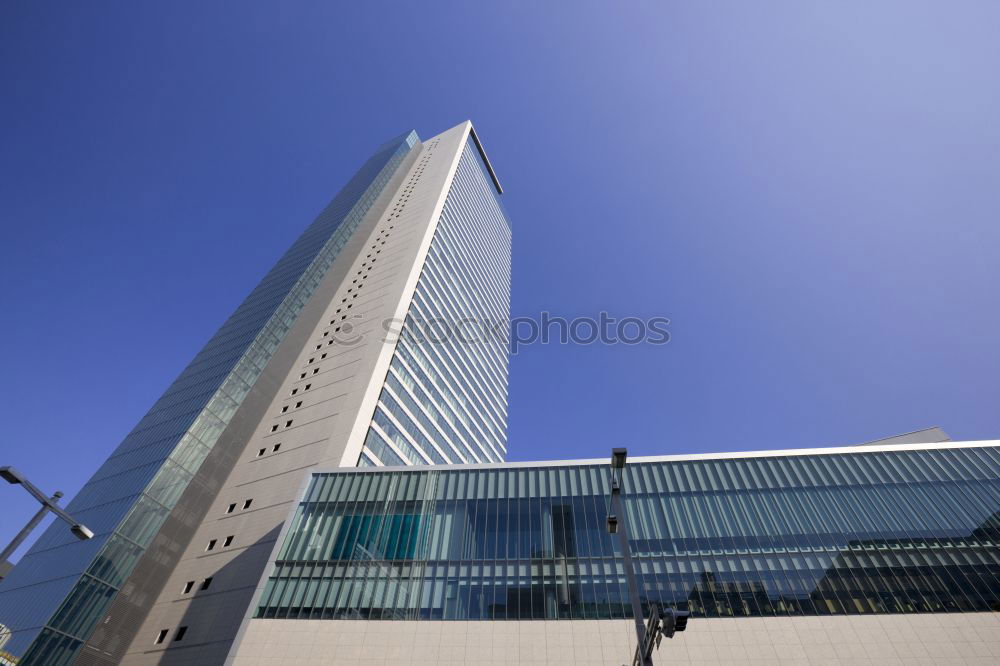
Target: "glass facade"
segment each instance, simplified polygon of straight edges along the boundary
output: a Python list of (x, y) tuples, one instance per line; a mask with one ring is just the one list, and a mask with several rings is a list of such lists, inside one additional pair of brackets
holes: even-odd
[[(712, 617), (1000, 611), (1000, 447), (976, 445), (841, 449), (824, 452), (632, 462), (626, 467), (623, 490), (630, 541), (645, 607), (653, 602)], [(513, 465), (379, 470), (372, 467), (315, 474), (279, 548), (273, 570), (257, 603), (256, 618), (464, 619), (486, 620), (623, 618), (631, 615), (616, 539), (605, 531), (609, 493), (607, 464), (571, 463), (548, 466)]]
[[(20, 663), (67, 664), (86, 641), (183, 494), (196, 477), (205, 460), (329, 268), (364, 217), (419, 139), (412, 131), (383, 145), (300, 237), (231, 316), (70, 503), (66, 509), (95, 532), (95, 538), (80, 543), (57, 521), (44, 533), (0, 586), (0, 621), (14, 632), (5, 650), (15, 655), (24, 655)], [(164, 550), (164, 558), (177, 556)]]
[(471, 136), (466, 142), (433, 237), (396, 348), (358, 465), (389, 465), (499, 462), (506, 457), (506, 436), (511, 234), (509, 224), (488, 170)]

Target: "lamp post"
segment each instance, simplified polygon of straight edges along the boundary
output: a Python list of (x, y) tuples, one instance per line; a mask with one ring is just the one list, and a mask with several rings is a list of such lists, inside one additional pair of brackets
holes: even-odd
[(94, 536), (92, 531), (84, 525), (78, 522), (70, 515), (57, 505), (58, 500), (64, 495), (58, 491), (49, 497), (29, 481), (13, 467), (5, 466), (0, 468), (0, 477), (12, 484), (22, 486), (43, 505), (39, 510), (0, 554), (0, 579), (6, 576), (12, 566), (7, 560), (45, 516), (48, 511), (52, 511), (57, 516), (70, 525), (70, 530), (79, 540), (87, 540)]
[(676, 631), (685, 631), (689, 612), (651, 606), (649, 624), (644, 626), (642, 609), (628, 541), (627, 527), (621, 497), (621, 488), (628, 451), (624, 448), (614, 448), (612, 452), (611, 465), (611, 511), (607, 518), (607, 526), (609, 533), (618, 535), (636, 630), (637, 644), (632, 663), (633, 666), (653, 666), (651, 655), (654, 647), (658, 648), (662, 636), (673, 637)]
[(606, 520), (609, 533), (618, 535), (636, 630), (637, 648), (634, 663), (640, 666), (652, 666), (652, 659), (645, 655), (641, 649), (646, 642), (646, 629), (643, 622), (643, 614), (628, 541), (628, 532), (621, 500), (621, 483), (623, 479), (623, 471), (628, 453), (625, 448), (613, 448), (611, 460), (611, 512)]

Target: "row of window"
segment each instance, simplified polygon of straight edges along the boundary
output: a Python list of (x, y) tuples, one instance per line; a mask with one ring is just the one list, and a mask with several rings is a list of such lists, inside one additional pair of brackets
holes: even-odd
[[(357, 271), (356, 276), (352, 281), (353, 286), (346, 289), (350, 299), (356, 299), (367, 278), (374, 262), (373, 254), (381, 254), (380, 246), (384, 246), (394, 225), (390, 225), (388, 229), (384, 229), (378, 232), (374, 243), (370, 249), (374, 251), (366, 255), (367, 260), (361, 264), (362, 270)], [(287, 404), (282, 406), (279, 414), (284, 414), (292, 410), (301, 408), (305, 401), (298, 401), (293, 405)], [(334, 326), (333, 333), (339, 333), (342, 329), (342, 325), (335, 324), (346, 319), (346, 314), (337, 319), (330, 320), (329, 325)], [(308, 358), (306, 365), (311, 365), (327, 358), (329, 354), (325, 352), (318, 356)], [(343, 310), (352, 308), (353, 303), (347, 303), (348, 297), (341, 298), (341, 304), (347, 306), (336, 309), (335, 313), (340, 314)], [(331, 338), (326, 341), (326, 346), (330, 346), (336, 343), (336, 339), (330, 337), (330, 329), (322, 332), (322, 338)], [(271, 425), (271, 433), (276, 432), (282, 427), (280, 423)], [(299, 393), (299, 387), (294, 387), (289, 395), (294, 396)], [(324, 345), (322, 341), (315, 345), (315, 350), (321, 350)], [(302, 388), (302, 392), (308, 391), (313, 385), (307, 384)], [(285, 429), (290, 427), (294, 422), (290, 420), (284, 424)], [(298, 378), (303, 379), (308, 376), (308, 372), (302, 372)], [(320, 368), (312, 368), (312, 374), (318, 374)]]
[[(242, 510), (246, 510), (249, 509), (254, 499), (250, 498), (245, 500), (242, 505)], [(228, 507), (226, 513), (229, 514), (233, 513), (236, 509), (238, 503), (231, 503)]]
[[(188, 629), (188, 626), (182, 626), (177, 629), (172, 642), (177, 642), (182, 641)], [(169, 629), (161, 629), (153, 643), (156, 644), (163, 644), (169, 634)]]
[[(208, 590), (212, 582), (213, 578), (212, 577), (208, 577), (204, 579), (199, 587), (199, 591), (203, 591)], [(195, 585), (196, 581), (189, 581), (184, 584), (182, 590), (182, 594), (186, 594), (190, 593), (193, 589)]]
[[(263, 457), (267, 452), (267, 448), (260, 448), (257, 453), (257, 457)], [(272, 452), (279, 452), (281, 445), (281, 443), (275, 443), (271, 448)]]
[[(295, 420), (290, 420), (285, 421), (284, 428), (290, 428), (293, 424)], [(274, 424), (271, 428), (270, 432), (273, 433), (278, 431), (280, 424)]]
[[(234, 542), (235, 535), (229, 535), (224, 538), (221, 547), (224, 548), (230, 546)], [(211, 539), (206, 546), (205, 551), (207, 552), (215, 550), (218, 544), (218, 539)]]

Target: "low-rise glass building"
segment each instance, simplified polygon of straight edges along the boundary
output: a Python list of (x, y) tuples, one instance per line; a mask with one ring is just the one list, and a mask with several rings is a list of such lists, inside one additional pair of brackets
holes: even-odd
[[(1000, 449), (994, 444), (949, 443), (647, 458), (632, 459), (625, 469), (623, 492), (631, 546), (645, 608), (652, 603), (689, 610), (697, 617), (761, 617), (984, 612), (1000, 610)], [(264, 619), (469, 620), (576, 620), (625, 618), (631, 615), (617, 539), (608, 534), (609, 470), (607, 460), (432, 467), (339, 469), (314, 473), (275, 553), (273, 567), (259, 595), (253, 617)]]

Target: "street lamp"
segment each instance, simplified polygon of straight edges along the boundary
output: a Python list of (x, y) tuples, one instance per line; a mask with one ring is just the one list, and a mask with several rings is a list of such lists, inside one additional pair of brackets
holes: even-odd
[(627, 450), (623, 448), (613, 448), (611, 460), (611, 510), (607, 518), (607, 529), (610, 534), (616, 534), (619, 540), (636, 630), (637, 645), (632, 662), (633, 666), (652, 666), (651, 654), (654, 646), (658, 647), (663, 634), (672, 639), (675, 631), (685, 631), (688, 615), (685, 611), (651, 609), (650, 623), (648, 627), (644, 625), (640, 598), (629, 546), (627, 528), (622, 507), (621, 492), (623, 473), (627, 458)]
[(11, 484), (20, 485), (42, 504), (41, 508), (0, 554), (0, 580), (6, 575), (12, 567), (8, 559), (36, 526), (40, 523), (48, 511), (52, 511), (57, 516), (70, 525), (70, 530), (79, 540), (88, 540), (94, 536), (93, 532), (84, 525), (78, 522), (70, 515), (57, 505), (58, 500), (64, 495), (58, 491), (49, 498), (13, 467), (5, 466), (0, 468), (0, 478)]

